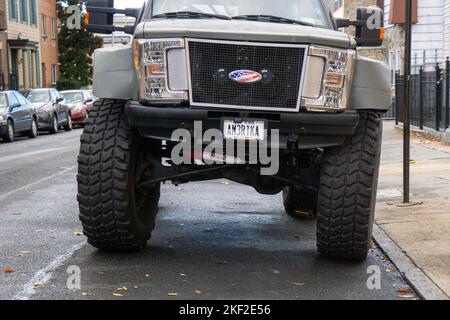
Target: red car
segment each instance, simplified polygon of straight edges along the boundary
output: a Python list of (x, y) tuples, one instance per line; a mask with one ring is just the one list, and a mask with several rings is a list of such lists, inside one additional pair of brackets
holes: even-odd
[(88, 111), (93, 107), (94, 99), (88, 90), (71, 90), (69, 91), (62, 91), (61, 93), (65, 99), (70, 110), (72, 121), (73, 124), (83, 126), (88, 117)]

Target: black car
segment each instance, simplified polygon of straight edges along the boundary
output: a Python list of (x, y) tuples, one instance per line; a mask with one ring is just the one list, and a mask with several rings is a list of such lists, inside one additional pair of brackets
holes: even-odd
[(51, 133), (57, 133), (60, 127), (62, 127), (67, 131), (72, 131), (72, 122), (69, 108), (65, 101), (64, 97), (55, 89), (50, 88), (48, 89), (34, 89), (27, 92), (26, 95), (27, 99), (32, 103), (36, 110), (38, 123), (38, 129), (41, 131), (48, 131)]
[(5, 91), (0, 93), (0, 137), (2, 137), (4, 141), (9, 142), (14, 141), (16, 133), (25, 133), (31, 138), (35, 138), (37, 135), (37, 116), (33, 106), (21, 93), (14, 91)]

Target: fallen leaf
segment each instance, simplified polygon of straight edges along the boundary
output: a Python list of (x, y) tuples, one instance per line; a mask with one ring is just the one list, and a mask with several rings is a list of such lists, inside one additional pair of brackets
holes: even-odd
[(74, 232), (73, 235), (76, 236), (82, 236), (83, 235), (82, 232)]
[(118, 293), (113, 293), (112, 295), (115, 297), (122, 297), (125, 295)]
[(126, 291), (128, 291), (128, 288), (126, 287), (120, 287), (122, 288), (118, 288), (117, 291), (121, 292)]
[(292, 282), (294, 283), (290, 283), (295, 286), (301, 287), (305, 286), (305, 283), (299, 282)]
[(281, 272), (277, 270), (276, 270), (271, 271), (275, 274), (280, 274)]
[(140, 286), (136, 285), (132, 287), (135, 289), (139, 289), (139, 287)]
[(418, 161), (414, 160), (410, 160), (410, 164), (413, 165), (418, 164)]
[(42, 230), (37, 230), (34, 232), (38, 233), (42, 233), (44, 231)]
[(167, 295), (170, 297), (174, 297), (178, 296), (178, 293), (168, 293)]
[(203, 293), (202, 290), (198, 289), (196, 289), (195, 292), (195, 294), (201, 295)]
[(82, 296), (93, 296), (93, 294), (89, 292), (82, 292)]
[(150, 274), (145, 274), (145, 277), (148, 278), (150, 277)]
[(43, 285), (40, 283), (36, 283), (33, 285), (33, 289), (38, 289), (42, 288)]
[(5, 270), (4, 268), (4, 273), (11, 274), (11, 273), (15, 273), (15, 270), (11, 268), (6, 268)]
[(188, 275), (184, 273), (180, 273), (180, 276), (185, 277)]
[(400, 295), (399, 297), (403, 299), (414, 299), (417, 297), (414, 295)]
[(396, 292), (401, 293), (414, 293), (414, 290), (410, 288), (401, 288), (396, 290), (398, 291)]

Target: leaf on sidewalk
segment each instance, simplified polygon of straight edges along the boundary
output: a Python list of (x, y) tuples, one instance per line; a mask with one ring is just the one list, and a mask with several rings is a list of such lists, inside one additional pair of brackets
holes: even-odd
[(39, 289), (43, 287), (42, 283), (36, 283), (33, 285), (33, 289)]
[(187, 277), (187, 274), (185, 273), (180, 273), (179, 275), (182, 277)]
[(113, 293), (112, 295), (115, 297), (124, 297), (124, 295), (119, 293)]
[(398, 291), (396, 292), (401, 293), (414, 293), (414, 290), (410, 288), (401, 288), (396, 290)]
[(298, 287), (302, 287), (305, 286), (305, 283), (301, 282), (295, 282), (291, 283), (291, 284)]
[(204, 292), (203, 291), (199, 289), (196, 289), (195, 292), (195, 294), (200, 295)]
[(178, 295), (178, 293), (168, 293), (167, 295), (170, 297), (177, 297)]
[(414, 295), (399, 295), (400, 298), (405, 299), (415, 299), (418, 298)]
[(77, 232), (79, 231), (75, 232), (72, 234), (75, 236), (82, 236), (83, 235), (82, 232)]
[(11, 274), (11, 273), (15, 273), (16, 271), (14, 269), (10, 268), (5, 268), (4, 271), (4, 273)]
[(128, 288), (126, 287), (120, 287), (119, 289), (118, 287), (116, 291), (123, 292), (124, 291), (128, 291)]

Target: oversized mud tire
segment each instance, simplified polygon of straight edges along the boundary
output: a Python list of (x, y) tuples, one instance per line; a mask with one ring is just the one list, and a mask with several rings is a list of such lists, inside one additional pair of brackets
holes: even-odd
[(82, 136), (80, 152), (78, 159), (79, 168), (78, 177), (78, 197), (81, 220), (84, 232), (90, 244), (99, 249), (122, 251), (138, 250), (145, 247), (154, 229), (160, 195), (160, 183), (149, 189), (139, 189), (140, 180), (145, 170), (147, 175), (151, 166), (144, 166), (148, 153), (140, 137), (129, 125), (124, 112), (125, 101), (117, 100), (99, 99), (91, 111)]
[(291, 187), (286, 187), (283, 191), (283, 200), (286, 213), (292, 217), (302, 220), (310, 220), (314, 219), (316, 215), (317, 203), (317, 191), (302, 188), (294, 186), (289, 186)]
[(327, 149), (324, 155), (322, 166), (321, 181), (319, 191), (317, 217), (317, 240), (319, 253), (327, 257), (356, 261), (366, 260), (372, 237), (379, 171), (382, 133), (382, 120), (379, 114), (371, 112), (360, 112), (360, 122), (354, 135), (343, 146)]

